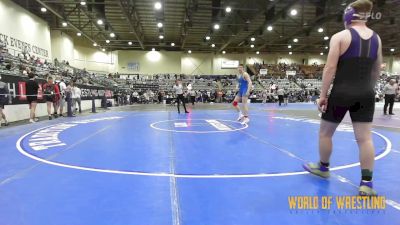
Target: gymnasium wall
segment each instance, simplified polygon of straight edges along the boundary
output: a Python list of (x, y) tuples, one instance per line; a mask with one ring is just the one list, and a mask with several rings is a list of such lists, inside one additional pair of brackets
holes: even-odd
[(200, 53), (198, 54), (182, 54), (181, 59), (181, 73), (190, 75), (194, 75), (201, 74), (199, 75), (212, 74), (213, 72), (213, 56), (215, 56), (211, 53)]
[(394, 72), (392, 73), (400, 74), (400, 58), (396, 57), (397, 58), (393, 58), (393, 62), (391, 70)]
[(25, 50), (32, 55), (36, 55), (41, 58), (52, 59), (50, 31), (47, 22), (30, 13), (18, 5), (9, 0), (0, 0), (0, 40), (5, 42), (11, 54)]
[(52, 59), (53, 61), (56, 57), (59, 61), (65, 60), (69, 62), (73, 62), (74, 58), (74, 41), (70, 36), (63, 32), (58, 30), (53, 30), (49, 33), (51, 34), (51, 39)]
[(112, 73), (116, 71), (118, 66), (118, 56), (117, 51), (109, 52), (108, 51), (104, 52), (96, 48), (92, 47), (88, 47), (78, 46), (76, 44), (73, 51), (74, 59), (72, 62), (70, 60), (70, 65), (81, 69), (85, 68), (88, 71), (108, 73)]
[[(117, 71), (120, 73), (133, 73), (144, 74), (167, 73), (181, 73), (181, 58), (182, 52), (152, 51), (118, 51), (118, 66)], [(136, 69), (129, 69), (128, 66), (130, 64), (137, 64), (140, 66)]]

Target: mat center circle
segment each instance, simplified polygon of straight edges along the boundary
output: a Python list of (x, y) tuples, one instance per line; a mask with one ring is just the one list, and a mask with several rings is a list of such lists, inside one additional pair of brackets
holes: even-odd
[(238, 121), (215, 119), (208, 118), (206, 119), (183, 119), (167, 120), (155, 122), (149, 125), (154, 129), (162, 131), (184, 133), (213, 133), (232, 132), (239, 131), (248, 128), (248, 124), (242, 124)]

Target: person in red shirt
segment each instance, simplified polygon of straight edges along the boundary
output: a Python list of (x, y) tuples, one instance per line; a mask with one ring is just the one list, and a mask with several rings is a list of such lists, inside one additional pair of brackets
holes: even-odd
[(54, 84), (53, 78), (52, 77), (48, 77), (48, 81), (43, 87), (45, 97), (47, 105), (47, 110), (49, 118), (49, 120), (52, 120), (51, 108), (53, 104), (53, 106), (55, 115), (56, 118), (57, 109), (57, 106), (60, 99), (60, 92), (58, 86), (59, 85)]

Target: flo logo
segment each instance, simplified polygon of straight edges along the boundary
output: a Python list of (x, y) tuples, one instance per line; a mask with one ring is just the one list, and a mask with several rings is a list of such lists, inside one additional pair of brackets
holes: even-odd
[(360, 13), (358, 14), (360, 18), (360, 19), (365, 20), (370, 19), (374, 20), (378, 20), (382, 19), (383, 14), (380, 12), (372, 12), (368, 13)]
[(373, 20), (378, 20), (382, 19), (382, 13), (380, 12), (372, 12), (370, 18)]

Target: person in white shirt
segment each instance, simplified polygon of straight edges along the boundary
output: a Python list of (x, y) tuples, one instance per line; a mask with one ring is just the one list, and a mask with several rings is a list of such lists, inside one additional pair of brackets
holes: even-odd
[(138, 102), (138, 99), (139, 95), (137, 91), (134, 91), (132, 95), (133, 97), (133, 102), (136, 103)]
[(280, 107), (283, 102), (284, 104), (284, 89), (280, 87), (278, 87), (277, 93), (279, 101), (279, 105)]
[(77, 112), (76, 104), (78, 104), (79, 113), (82, 113), (81, 106), (81, 89), (74, 84), (74, 86), (72, 88), (72, 105), (74, 113), (76, 110)]
[(177, 103), (178, 113), (180, 113), (180, 102), (181, 100), (185, 111), (185, 113), (189, 113), (186, 108), (185, 101), (183, 93), (183, 86), (181, 81), (180, 80), (176, 80), (176, 82), (173, 88), (175, 91), (176, 95), (176, 99)]
[(58, 85), (59, 85), (60, 93), (61, 97), (59, 103), (60, 111), (60, 115), (62, 118), (63, 114), (64, 108), (66, 100), (65, 102), (65, 91), (67, 88), (66, 83), (65, 85), (64, 79), (61, 79), (61, 80)]
[(187, 87), (189, 96), (190, 96), (190, 101), (192, 104), (193, 107), (195, 104), (196, 93), (193, 89), (193, 87), (191, 83), (189, 83)]
[(387, 115), (387, 108), (389, 105), (389, 115), (395, 115), (393, 112), (394, 102), (396, 95), (396, 91), (398, 87), (398, 85), (396, 84), (394, 79), (391, 79), (388, 84), (386, 84), (383, 90), (383, 92), (385, 95), (384, 111), (384, 115)]

